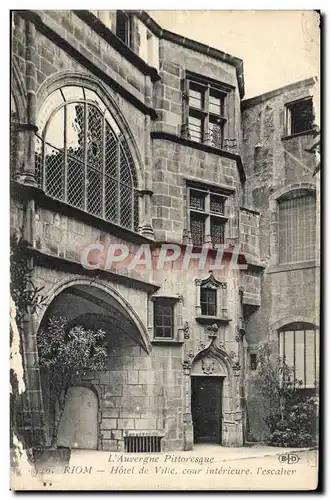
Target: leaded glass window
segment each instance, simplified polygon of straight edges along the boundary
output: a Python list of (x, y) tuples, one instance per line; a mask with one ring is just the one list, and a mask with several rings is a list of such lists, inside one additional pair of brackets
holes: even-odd
[(39, 113), (38, 126), (40, 135), (36, 136), (36, 170), (39, 184), (46, 192), (50, 196), (98, 217), (132, 230), (137, 230), (138, 220), (137, 179), (132, 156), (125, 137), (104, 103), (94, 91), (82, 87), (68, 86), (55, 91), (45, 100)]

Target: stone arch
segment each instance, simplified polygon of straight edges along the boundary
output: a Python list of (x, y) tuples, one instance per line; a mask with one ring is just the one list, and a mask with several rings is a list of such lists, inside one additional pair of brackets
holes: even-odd
[(302, 182), (300, 183), (292, 183), (288, 185), (282, 187), (278, 189), (270, 195), (269, 200), (272, 201), (277, 200), (281, 198), (287, 194), (292, 191), (299, 190), (306, 190), (315, 191), (316, 193), (316, 188), (315, 183), (311, 182)]
[(294, 323), (303, 323), (313, 325), (316, 329), (320, 327), (317, 325), (315, 316), (309, 315), (290, 315), (282, 318), (272, 323), (269, 328), (269, 338), (271, 343), (277, 343), (277, 332), (283, 327), (289, 324)]
[(66, 290), (75, 288), (76, 287), (85, 287), (85, 289), (93, 288), (100, 291), (103, 295), (104, 302), (110, 304), (115, 301), (121, 311), (125, 312), (131, 322), (135, 326), (139, 336), (138, 341), (144, 350), (149, 354), (151, 350), (151, 345), (147, 329), (133, 308), (120, 292), (119, 292), (112, 286), (107, 283), (102, 282), (98, 280), (93, 280), (85, 278), (67, 278), (56, 285), (51, 289), (43, 306), (40, 314), (37, 319), (36, 330), (40, 327), (48, 309), (56, 297)]
[[(240, 397), (240, 369), (236, 360), (236, 355), (232, 357), (227, 352), (224, 344), (218, 344), (213, 336), (207, 346), (195, 354), (190, 356), (190, 361), (184, 370), (187, 377), (186, 382), (186, 393), (190, 402), (187, 401), (191, 416), (192, 415), (191, 400), (192, 393), (191, 382), (191, 377), (222, 377), (222, 432), (221, 441), (224, 446), (241, 446), (243, 442), (242, 411)], [(192, 436), (191, 439), (190, 448), (188, 443), (187, 449), (192, 448)]]
[(87, 73), (81, 72), (62, 70), (53, 75), (47, 77), (37, 90), (37, 116), (45, 99), (53, 92), (61, 87), (70, 85), (75, 86), (83, 86), (95, 92), (102, 99), (115, 120), (120, 130), (126, 138), (129, 149), (132, 156), (136, 172), (138, 185), (139, 189), (144, 189), (144, 183), (145, 179), (144, 170), (144, 164), (139, 148), (128, 123), (108, 88), (105, 86), (103, 82)]

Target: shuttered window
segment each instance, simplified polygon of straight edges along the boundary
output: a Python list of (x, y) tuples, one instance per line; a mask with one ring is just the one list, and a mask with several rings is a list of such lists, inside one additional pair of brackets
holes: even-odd
[(278, 205), (279, 217), (279, 236), (278, 240), (279, 248), (279, 263), (290, 263), (313, 260), (315, 259), (315, 246), (316, 210), (316, 200), (314, 194), (301, 194), (297, 196), (292, 196), (288, 199), (280, 200)]

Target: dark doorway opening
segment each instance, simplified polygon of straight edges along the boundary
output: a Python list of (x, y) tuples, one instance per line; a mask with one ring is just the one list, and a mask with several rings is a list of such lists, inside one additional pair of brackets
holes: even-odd
[(192, 399), (191, 403), (192, 411), (192, 417), (194, 429), (194, 443), (214, 443), (221, 444), (222, 440), (222, 399), (223, 377), (211, 377), (197, 376), (192, 378), (191, 382), (192, 388)]

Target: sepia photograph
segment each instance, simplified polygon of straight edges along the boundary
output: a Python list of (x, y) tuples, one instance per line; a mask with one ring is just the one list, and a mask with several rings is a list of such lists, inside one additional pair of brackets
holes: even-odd
[(10, 10), (10, 488), (14, 491), (165, 491), (316, 491), (319, 485), (320, 327), (321, 170), (320, 165), (320, 11), (310, 10), (38, 10)]

